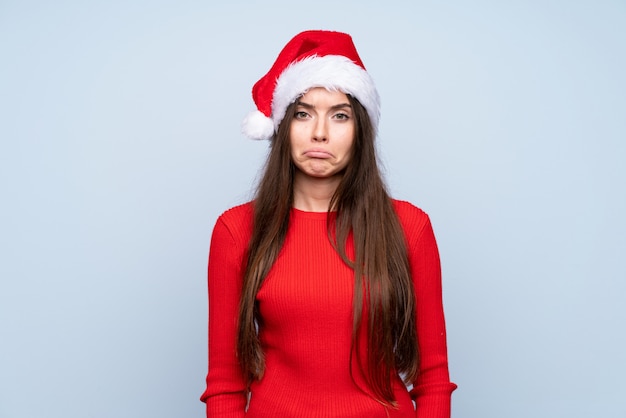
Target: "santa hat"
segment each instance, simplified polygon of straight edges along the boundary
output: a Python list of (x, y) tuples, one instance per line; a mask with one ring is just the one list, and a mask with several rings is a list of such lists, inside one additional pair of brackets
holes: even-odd
[(295, 36), (281, 51), (276, 61), (267, 74), (257, 81), (252, 90), (252, 95), (257, 108), (244, 119), (241, 131), (250, 138), (259, 140), (272, 138), (284, 116), (288, 106), (311, 88), (322, 87), (331, 90), (337, 90), (354, 97), (365, 107), (376, 132), (380, 114), (380, 100), (372, 79), (366, 70), (358, 54), (350, 35), (344, 33), (329, 31), (305, 31)]

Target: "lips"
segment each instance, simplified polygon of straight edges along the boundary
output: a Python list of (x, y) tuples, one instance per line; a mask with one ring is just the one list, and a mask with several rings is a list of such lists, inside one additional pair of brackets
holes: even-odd
[(306, 150), (303, 154), (308, 157), (312, 158), (316, 158), (325, 159), (332, 158), (332, 154), (329, 152), (325, 150), (321, 149), (309, 149), (311, 150)]

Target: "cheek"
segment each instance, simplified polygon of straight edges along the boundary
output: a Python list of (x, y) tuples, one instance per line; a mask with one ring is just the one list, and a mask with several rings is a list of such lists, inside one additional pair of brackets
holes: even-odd
[(298, 129), (297, 125), (293, 125), (290, 129), (289, 138), (290, 143), (292, 147), (297, 146), (298, 143), (302, 141), (303, 135), (302, 128)]
[(298, 151), (298, 145), (297, 136), (293, 134), (293, 129), (290, 133), (289, 140), (289, 154), (293, 162), (294, 160), (295, 162)]
[(348, 129), (344, 134), (343, 139), (343, 143), (345, 152), (350, 155), (352, 154), (353, 149), (355, 141), (354, 133), (354, 129)]

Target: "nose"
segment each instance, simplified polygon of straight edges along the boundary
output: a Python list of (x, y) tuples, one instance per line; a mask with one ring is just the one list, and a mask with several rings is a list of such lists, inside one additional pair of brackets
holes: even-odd
[(318, 118), (313, 129), (313, 134), (312, 139), (316, 142), (324, 142), (328, 141), (328, 128), (327, 123), (324, 118)]

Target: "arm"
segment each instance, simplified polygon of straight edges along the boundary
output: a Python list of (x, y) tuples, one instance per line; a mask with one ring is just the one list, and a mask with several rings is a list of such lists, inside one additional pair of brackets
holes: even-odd
[(414, 235), (409, 237), (409, 260), (416, 294), (417, 310), (417, 331), (420, 360), (419, 374), (410, 393), (416, 402), (416, 418), (449, 418), (451, 394), (456, 387), (449, 379), (447, 354), (446, 335), (442, 298), (441, 270), (438, 249), (430, 221), (427, 217), (421, 229)]
[(236, 354), (236, 343), (238, 308), (242, 284), (242, 263), (244, 250), (234, 237), (221, 217), (215, 225), (211, 241), (208, 268), (209, 316), (209, 371), (206, 379), (207, 387), (201, 398), (206, 404), (206, 413), (208, 418), (230, 418), (243, 417), (246, 405), (245, 384)]

